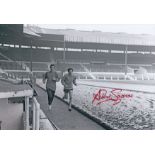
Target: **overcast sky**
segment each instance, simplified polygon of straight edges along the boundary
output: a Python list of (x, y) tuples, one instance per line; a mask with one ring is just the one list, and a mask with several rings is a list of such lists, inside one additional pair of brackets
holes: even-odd
[(99, 30), (105, 32), (112, 32), (116, 33), (119, 32), (123, 32), (131, 34), (151, 34), (155, 35), (155, 25), (148, 24), (144, 24), (143, 26), (143, 24), (139, 25), (135, 24), (103, 24), (105, 25), (97, 24), (99, 25), (95, 24), (64, 24), (38, 24), (39, 27), (41, 27), (55, 29), (71, 29), (84, 30), (88, 30), (90, 31), (95, 30)]

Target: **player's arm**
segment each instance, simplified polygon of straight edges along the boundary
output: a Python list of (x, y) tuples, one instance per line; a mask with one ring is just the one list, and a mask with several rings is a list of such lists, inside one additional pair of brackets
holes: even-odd
[(73, 82), (74, 85), (77, 86), (76, 77), (74, 77)]
[(60, 80), (60, 78), (57, 72), (56, 75), (56, 82), (59, 82)]
[(61, 80), (61, 84), (64, 85), (65, 85), (65, 75), (64, 75)]

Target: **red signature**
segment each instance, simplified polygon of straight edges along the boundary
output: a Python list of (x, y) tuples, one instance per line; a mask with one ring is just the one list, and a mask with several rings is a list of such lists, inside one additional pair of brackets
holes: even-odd
[(123, 98), (132, 98), (133, 96), (133, 94), (126, 94), (121, 92), (124, 90), (120, 89), (113, 89), (108, 93), (106, 89), (102, 88), (103, 89), (98, 90), (98, 92), (93, 94), (93, 98), (92, 103), (95, 104), (96, 102), (96, 105), (100, 105), (102, 103), (109, 102), (107, 101), (112, 101), (113, 103), (113, 105), (115, 105), (119, 103), (120, 103)]

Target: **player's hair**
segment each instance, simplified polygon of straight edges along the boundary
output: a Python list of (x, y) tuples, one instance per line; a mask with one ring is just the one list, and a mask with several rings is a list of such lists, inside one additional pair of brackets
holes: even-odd
[(68, 68), (68, 73), (71, 69), (73, 72), (73, 68)]
[(50, 69), (53, 65), (55, 68), (55, 64), (51, 64), (50, 67)]

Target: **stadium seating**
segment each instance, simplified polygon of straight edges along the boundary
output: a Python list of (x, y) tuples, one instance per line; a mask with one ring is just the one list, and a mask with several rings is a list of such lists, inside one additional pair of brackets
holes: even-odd
[(91, 64), (91, 71), (94, 72), (123, 72), (124, 68), (122, 65), (108, 65), (97, 63), (99, 64)]
[[(40, 49), (20, 48), (11, 48), (11, 47), (7, 49), (9, 50), (0, 50), (1, 53), (7, 56), (11, 59), (17, 61), (30, 61), (31, 57), (33, 62), (50, 62), (53, 60), (62, 60), (63, 58), (63, 51), (56, 50), (52, 51), (48, 49)], [(104, 63), (123, 64), (125, 63), (125, 57), (124, 53), (109, 53), (99, 52), (81, 51), (83, 52), (75, 51), (66, 51), (66, 61), (69, 62), (78, 62), (85, 63), (93, 61), (99, 61)], [(128, 56), (128, 64), (150, 64), (154, 63), (155, 57), (155, 55), (153, 54), (132, 53), (131, 53), (129, 53)], [(1, 58), (0, 56), (0, 60), (5, 58)]]
[[(112, 53), (94, 52), (90, 52), (86, 51), (80, 52), (71, 51), (67, 51), (66, 54), (66, 61), (70, 62), (72, 61), (76, 62), (79, 61), (83, 63), (84, 62), (98, 61), (102, 61), (104, 63), (123, 64), (125, 63), (125, 57), (124, 53)], [(134, 53), (130, 53), (126, 56), (128, 57), (127, 60), (128, 64), (150, 64), (154, 63), (155, 57), (155, 55), (153, 54), (148, 54)], [(56, 51), (55, 50), (54, 56), (55, 58), (62, 57), (63, 50), (62, 52), (58, 51), (59, 53), (59, 55), (55, 56)]]
[(23, 70), (23, 66), (18, 64), (19, 63), (17, 63), (13, 61), (0, 61), (0, 68), (6, 70)]
[(4, 58), (4, 57), (0, 55), (0, 60), (6, 60), (6, 58)]
[[(32, 70), (35, 71), (48, 71), (48, 65), (46, 63), (42, 63), (36, 62), (38, 63), (32, 63)], [(31, 64), (27, 62), (28, 63), (24, 63), (30, 68), (31, 68)]]
[(18, 78), (25, 78), (23, 79), (27, 78), (25, 79), (29, 78), (29, 73), (27, 72), (10, 72)]
[[(10, 47), (6, 50), (0, 49), (0, 52), (7, 57), (15, 61), (6, 60), (6, 58), (0, 55), (0, 67), (5, 70), (23, 70), (23, 66), (19, 64), (21, 62), (25, 63), (30, 69), (30, 61), (32, 57), (32, 70), (36, 72), (38, 71), (37, 75), (40, 77), (41, 75), (40, 71), (43, 72), (48, 71), (48, 64), (54, 61), (56, 64), (56, 69), (59, 71), (66, 71), (68, 67), (69, 68), (73, 68), (75, 72), (112, 72), (121, 73), (125, 71), (125, 67), (124, 65), (125, 61), (125, 57), (124, 53), (109, 53), (99, 52), (81, 51), (83, 52), (77, 51), (66, 51), (66, 53), (65, 58), (66, 58), (65, 62), (61, 61), (63, 60), (63, 51), (57, 50), (52, 51), (48, 49), (40, 49), (20, 48), (14, 48)], [(154, 63), (155, 57), (154, 53), (153, 54), (131, 53), (129, 53), (128, 56), (127, 63), (129, 64), (130, 70), (134, 70), (139, 68), (140, 66), (146, 69), (148, 73), (155, 73), (155, 66), (150, 66)], [(24, 75), (22, 76), (26, 76), (28, 75)]]
[(66, 58), (68, 61), (73, 60), (80, 60), (82, 62), (98, 61), (101, 61), (105, 63), (117, 63), (121, 64), (124, 63), (124, 55), (121, 53), (116, 53), (110, 54), (112, 53), (95, 52), (87, 52), (89, 51), (77, 52), (67, 51), (66, 54)]
[(35, 62), (50, 62), (51, 60), (51, 54), (50, 56), (51, 51), (50, 50), (38, 49), (22, 48), (8, 48), (8, 50), (1, 50), (1, 53), (5, 55), (11, 59), (17, 61), (30, 61), (32, 57), (32, 61)]
[(73, 68), (75, 72), (85, 72), (84, 68), (79, 64), (75, 64), (64, 62), (66, 63), (58, 63), (56, 66), (57, 70), (61, 71), (65, 71), (69, 68)]

